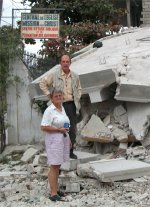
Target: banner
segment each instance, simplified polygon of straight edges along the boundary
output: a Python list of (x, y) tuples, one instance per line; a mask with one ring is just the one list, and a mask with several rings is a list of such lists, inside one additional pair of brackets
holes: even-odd
[(59, 38), (59, 14), (36, 14), (26, 13), (22, 13), (21, 16), (21, 37), (24, 38), (31, 38), (35, 39), (38, 38), (42, 39), (55, 38)]

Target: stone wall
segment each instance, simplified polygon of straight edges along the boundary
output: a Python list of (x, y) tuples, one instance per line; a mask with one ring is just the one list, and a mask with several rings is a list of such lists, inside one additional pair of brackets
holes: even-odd
[(10, 63), (10, 76), (15, 78), (16, 77), (18, 81), (14, 81), (14, 83), (9, 85), (8, 89), (7, 90), (7, 121), (8, 126), (7, 130), (8, 134), (8, 144), (26, 144), (30, 143), (43, 141), (44, 135), (45, 134), (41, 132), (40, 127), (40, 123), (42, 118), (42, 114), (41, 113), (38, 109), (37, 105), (32, 103), (32, 102), (29, 91), (29, 85), (32, 81), (28, 73), (28, 71), (26, 67), (22, 61), (18, 58), (16, 60)]
[(150, 0), (143, 0), (142, 2), (142, 6), (143, 8), (141, 21), (143, 22), (143, 26), (149, 26), (150, 24)]

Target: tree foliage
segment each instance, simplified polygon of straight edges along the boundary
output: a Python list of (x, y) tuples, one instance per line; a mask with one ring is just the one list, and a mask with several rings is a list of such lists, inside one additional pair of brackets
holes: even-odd
[(3, 96), (5, 96), (7, 86), (10, 79), (9, 78), (9, 61), (10, 59), (15, 57), (16, 53), (22, 54), (21, 53), (23, 47), (23, 45), (21, 40), (19, 36), (19, 32), (18, 29), (13, 29), (9, 26), (2, 26), (0, 29), (0, 94)]
[(41, 50), (39, 54), (48, 56), (50, 58), (55, 58), (56, 62), (57, 63), (62, 54), (67, 53), (71, 54), (70, 55), (79, 50), (99, 39), (106, 36), (106, 32), (110, 32), (110, 35), (113, 31), (118, 32), (120, 28), (120, 25), (112, 24), (105, 25), (103, 24), (97, 23), (92, 23), (89, 21), (84, 21), (86, 22), (81, 22), (75, 23), (71, 25), (62, 25), (60, 31), (60, 38), (56, 39), (51, 39), (44, 41), (43, 46), (43, 50)]
[[(90, 20), (92, 22), (106, 22), (109, 18), (111, 16), (117, 11), (114, 7), (113, 0), (81, 0), (62, 0), (64, 1), (56, 0), (46, 0), (48, 1), (40, 0), (28, 0), (28, 2), (30, 2), (31, 8), (32, 6), (32, 11), (34, 11), (34, 8), (62, 8), (65, 10), (61, 12), (61, 16), (62, 22), (64, 22), (67, 24), (72, 24), (77, 22), (81, 22), (86, 20)], [(22, 1), (26, 4), (27, 0), (26, 0)]]
[(0, 151), (2, 152), (3, 148), (5, 133), (4, 116), (6, 112), (7, 107), (6, 102), (6, 92), (8, 84), (10, 84), (11, 81), (12, 83), (12, 78), (10, 75), (9, 70), (10, 68), (9, 61), (14, 57), (18, 51), (20, 55), (21, 54), (22, 48), (22, 42), (20, 38), (19, 39), (19, 34), (17, 29), (13, 29), (9, 26), (3, 26), (1, 27), (0, 28), (0, 135), (1, 147)]

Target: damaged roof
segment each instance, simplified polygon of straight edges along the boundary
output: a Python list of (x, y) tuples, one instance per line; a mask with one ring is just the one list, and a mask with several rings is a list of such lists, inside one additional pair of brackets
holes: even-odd
[[(120, 100), (139, 102), (150, 102), (150, 93), (148, 93), (150, 89), (150, 72), (149, 68), (150, 64), (150, 52), (149, 48), (150, 42), (150, 28), (146, 27), (144, 28), (136, 28), (125, 31), (120, 34), (118, 34), (100, 39), (104, 45), (99, 48), (93, 48), (93, 44), (92, 44), (75, 54), (80, 54), (72, 59), (71, 70), (76, 72), (80, 77), (82, 89), (82, 94), (89, 94), (92, 103), (102, 101), (110, 98), (110, 87), (113, 83), (117, 83), (117, 88), (115, 92), (115, 99)], [(44, 96), (38, 86), (40, 79), (50, 72), (61, 66), (56, 64), (56, 66), (32, 82), (29, 88), (30, 89), (31, 97), (37, 99), (46, 99), (46, 96)]]

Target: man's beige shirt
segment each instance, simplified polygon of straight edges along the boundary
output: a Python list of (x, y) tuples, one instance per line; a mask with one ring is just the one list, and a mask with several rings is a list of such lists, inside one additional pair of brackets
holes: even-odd
[[(63, 100), (64, 102), (69, 101), (73, 101), (73, 96), (71, 82), (71, 73), (70, 73), (66, 75), (63, 71), (62, 69), (61, 71), (61, 75), (64, 83), (64, 87), (63, 91), (64, 95)], [(43, 91), (45, 95), (49, 95), (50, 93), (48, 89), (49, 88), (47, 87), (53, 83), (53, 75), (52, 73), (48, 73), (50, 74), (41, 80), (43, 81), (40, 82), (40, 87)], [(80, 94), (79, 95), (80, 98), (81, 94), (81, 86), (79, 81), (79, 86), (78, 90)]]

